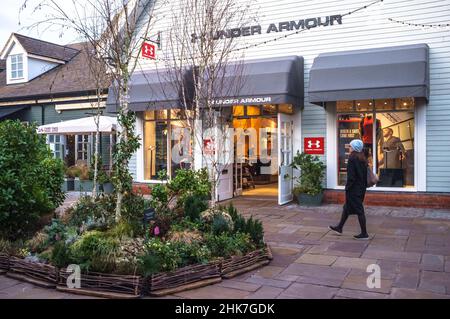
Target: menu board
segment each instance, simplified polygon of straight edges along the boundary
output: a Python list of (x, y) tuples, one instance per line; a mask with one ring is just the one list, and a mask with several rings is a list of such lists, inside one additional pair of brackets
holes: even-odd
[(348, 159), (350, 152), (350, 142), (354, 139), (360, 138), (359, 124), (361, 120), (358, 115), (340, 115), (338, 119), (338, 185), (345, 185), (346, 181), (347, 171), (347, 165)]

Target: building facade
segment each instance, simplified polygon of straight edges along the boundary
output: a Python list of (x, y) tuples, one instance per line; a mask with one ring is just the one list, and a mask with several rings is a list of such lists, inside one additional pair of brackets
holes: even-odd
[[(13, 33), (5, 44), (0, 57), (0, 120), (12, 119), (28, 123), (34, 123), (39, 126), (92, 116), (97, 112), (97, 85), (86, 61), (88, 52), (87, 45), (82, 43), (63, 46)], [(67, 166), (71, 166), (79, 162), (90, 164), (93, 153), (93, 147), (94, 139), (93, 134), (74, 134), (68, 135), (46, 134), (47, 142), (56, 157), (65, 160)], [(110, 136), (104, 135), (101, 141), (102, 161), (107, 164), (110, 162)], [(109, 83), (104, 83), (102, 89), (100, 111), (106, 115), (105, 108), (105, 102)]]
[[(367, 202), (372, 204), (450, 207), (450, 29), (447, 19), (450, 9), (449, 1), (413, 0), (358, 1), (354, 0), (300, 1), (281, 1), (255, 0), (247, 8), (253, 18), (250, 24), (217, 32), (216, 37), (235, 37), (249, 83), (236, 97), (221, 96), (217, 102), (230, 108), (233, 128), (256, 129), (258, 142), (263, 139), (266, 146), (274, 142), (258, 133), (263, 129), (272, 128), (278, 142), (276, 152), (269, 161), (263, 162), (262, 150), (257, 148), (251, 152), (247, 141), (245, 155), (253, 160), (250, 166), (251, 175), (235, 181), (239, 168), (234, 167), (228, 182), (224, 182), (224, 193), (232, 189), (226, 197), (238, 195), (239, 183), (253, 181), (262, 184), (276, 183), (280, 204), (289, 201), (290, 183), (283, 179), (283, 169), (297, 151), (308, 151), (319, 155), (327, 165), (325, 186), (327, 190), (325, 199), (329, 202), (342, 202), (346, 175), (345, 166), (348, 155), (348, 142), (354, 138), (362, 138), (371, 167), (380, 178), (380, 183), (368, 191)], [(165, 107), (138, 109), (137, 131), (143, 138), (143, 146), (134, 156), (130, 167), (136, 182), (152, 182), (158, 169), (150, 162), (156, 162), (155, 153), (164, 163), (160, 168), (171, 167), (170, 151), (161, 151), (161, 147), (168, 150), (169, 140), (161, 144), (165, 137), (157, 132), (170, 132), (170, 109), (177, 109), (176, 104), (165, 103)], [(155, 61), (139, 57), (139, 73), (153, 75), (165, 67), (164, 58), (169, 54), (163, 40), (168, 37), (173, 15), (177, 13), (177, 2), (155, 10), (156, 22), (151, 29), (161, 33), (162, 42)], [(148, 102), (169, 102), (166, 95), (158, 99), (158, 94), (148, 94)], [(260, 169), (268, 164), (277, 168), (276, 172), (262, 174)], [(146, 97), (139, 96), (141, 106)], [(286, 64), (282, 61), (299, 61)], [(248, 4), (242, 1), (243, 8)]]

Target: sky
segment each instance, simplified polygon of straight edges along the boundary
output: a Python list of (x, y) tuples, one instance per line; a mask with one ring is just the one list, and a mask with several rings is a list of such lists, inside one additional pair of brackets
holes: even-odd
[[(79, 40), (76, 34), (70, 31), (65, 31), (62, 37), (60, 37), (60, 32), (55, 30), (35, 30), (37, 29), (31, 30), (27, 29), (33, 22), (42, 21), (45, 17), (44, 10), (33, 12), (34, 4), (38, 3), (39, 0), (31, 1), (27, 7), (20, 15), (21, 26), (19, 23), (19, 12), (24, 0), (0, 0), (1, 7), (0, 10), (0, 51), (6, 43), (11, 33), (14, 32), (51, 42), (59, 44), (64, 44), (76, 42)], [(61, 1), (61, 3), (68, 2), (70, 1)]]

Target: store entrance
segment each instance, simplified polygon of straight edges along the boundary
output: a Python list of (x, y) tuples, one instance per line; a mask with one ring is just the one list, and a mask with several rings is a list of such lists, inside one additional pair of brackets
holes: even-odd
[(233, 112), (232, 125), (234, 129), (234, 139), (233, 188), (234, 196), (243, 196), (255, 198), (263, 198), (267, 199), (272, 197), (276, 199), (278, 195), (278, 165), (277, 142), (277, 115), (272, 110), (259, 106), (233, 106)]

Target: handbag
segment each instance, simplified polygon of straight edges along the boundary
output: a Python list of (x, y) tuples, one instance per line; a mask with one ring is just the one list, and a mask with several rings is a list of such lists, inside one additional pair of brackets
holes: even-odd
[(373, 173), (373, 171), (368, 166), (367, 173), (367, 188), (372, 187), (378, 183), (379, 179), (377, 175)]

